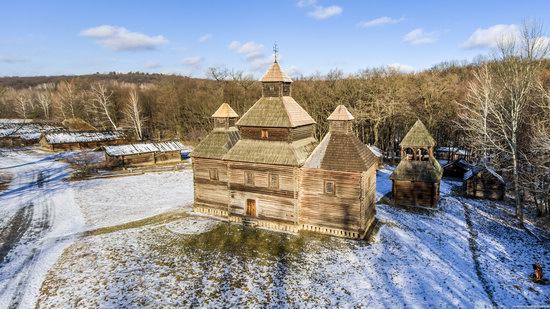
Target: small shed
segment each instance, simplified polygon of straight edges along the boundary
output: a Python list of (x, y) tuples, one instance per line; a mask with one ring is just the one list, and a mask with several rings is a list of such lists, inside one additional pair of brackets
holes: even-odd
[(464, 175), (473, 167), (470, 163), (463, 159), (457, 159), (459, 160), (455, 160), (448, 163), (443, 166), (443, 176), (445, 177), (452, 178), (456, 178), (463, 179)]
[(85, 148), (89, 148), (91, 149), (103, 146), (110, 145), (124, 144), (126, 141), (126, 137), (124, 133), (120, 131), (85, 131), (73, 132), (62, 131), (43, 134), (40, 140), (40, 144), (42, 148), (52, 151), (63, 150), (76, 150)]
[(467, 196), (485, 199), (500, 200), (504, 199), (506, 187), (506, 183), (502, 176), (498, 174), (495, 170), (483, 163), (480, 163), (469, 170), (464, 176), (464, 188)]
[(121, 166), (128, 167), (153, 164), (174, 162), (178, 162), (182, 160), (181, 152), (190, 149), (178, 141), (166, 141), (168, 142), (143, 143), (139, 143), (123, 145), (102, 146), (107, 162), (112, 166)]
[(377, 165), (377, 169), (380, 169), (383, 164), (382, 163), (384, 155), (382, 150), (374, 145), (368, 145), (368, 147), (373, 155), (378, 159), (376, 165)]
[(9, 147), (27, 146), (38, 143), (42, 134), (48, 132), (60, 129), (53, 123), (39, 120), (21, 119), (0, 119), (0, 146)]

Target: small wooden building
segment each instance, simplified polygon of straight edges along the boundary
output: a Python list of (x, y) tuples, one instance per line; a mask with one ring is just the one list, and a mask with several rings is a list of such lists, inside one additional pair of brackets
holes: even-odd
[(329, 122), (329, 131), (302, 167), (300, 186), (299, 215), (302, 229), (353, 238), (364, 238), (371, 229), (375, 220), (376, 188), (376, 171), (378, 159), (372, 152), (367, 145), (363, 144), (353, 133), (352, 128), (353, 117), (344, 106), (340, 105), (328, 118)]
[(214, 127), (211, 133), (195, 147), (191, 154), (194, 177), (194, 210), (203, 213), (225, 217), (228, 216), (229, 194), (228, 163), (222, 160), (227, 153), (240, 139), (240, 133), (235, 124), (238, 115), (227, 103), (223, 103), (212, 116), (214, 120)]
[(126, 138), (124, 133), (119, 131), (87, 131), (73, 132), (62, 131), (58, 132), (52, 132), (43, 134), (40, 140), (40, 144), (42, 148), (50, 151), (67, 150), (90, 149), (97, 148), (102, 146), (123, 144), (126, 143)]
[(439, 199), (440, 181), (443, 171), (438, 161), (434, 158), (433, 149), (435, 145), (435, 141), (430, 134), (422, 122), (418, 120), (409, 131), (400, 144), (401, 150), (401, 161), (394, 171), (391, 176), (393, 187), (392, 191), (395, 205), (404, 206), (436, 207)]
[(48, 132), (54, 131), (59, 129), (55, 123), (45, 121), (26, 119), (0, 119), (0, 147), (16, 147), (33, 145), (38, 143), (42, 134)]
[(133, 144), (119, 145), (103, 146), (102, 148), (104, 151), (106, 160), (111, 166), (132, 167), (156, 164), (180, 162), (182, 159), (181, 152), (190, 148), (185, 146), (180, 141), (168, 141), (166, 142), (135, 143)]
[(470, 156), (469, 152), (465, 149), (464, 149), (457, 147), (449, 147), (443, 146), (445, 147), (437, 147), (435, 150), (435, 155), (436, 159), (441, 160), (446, 160), (451, 161), (463, 159), (465, 160), (469, 160)]
[(502, 176), (497, 173), (491, 168), (484, 163), (480, 163), (469, 170), (464, 176), (464, 188), (467, 196), (486, 199), (499, 200), (504, 200), (506, 188), (506, 183)]
[(463, 159), (457, 159), (459, 160), (455, 160), (448, 163), (443, 166), (443, 177), (463, 179), (464, 175), (473, 167), (470, 163)]

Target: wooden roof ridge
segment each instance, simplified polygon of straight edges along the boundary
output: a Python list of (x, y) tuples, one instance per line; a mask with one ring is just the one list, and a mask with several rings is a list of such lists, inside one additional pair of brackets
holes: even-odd
[(354, 118), (353, 116), (344, 105), (338, 105), (331, 115), (327, 118), (327, 120), (332, 121), (342, 121), (353, 120)]
[(420, 147), (424, 146), (431, 147), (435, 146), (435, 141), (421, 120), (418, 119), (408, 132), (403, 139), (400, 144), (403, 147), (413, 146)]
[(291, 78), (282, 70), (278, 62), (274, 62), (268, 69), (264, 74), (260, 80), (262, 82), (289, 82), (289, 83), (293, 82)]
[(212, 116), (214, 118), (238, 118), (238, 114), (234, 111), (228, 103), (222, 103), (220, 106)]
[(364, 144), (354, 135), (341, 132), (329, 132), (323, 139), (305, 162), (304, 167), (348, 172), (359, 172), (366, 171), (379, 160), (372, 152), (368, 146)]

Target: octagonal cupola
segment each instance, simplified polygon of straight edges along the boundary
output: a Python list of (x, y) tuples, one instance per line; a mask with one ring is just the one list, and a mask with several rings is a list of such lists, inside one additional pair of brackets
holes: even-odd
[(327, 119), (329, 122), (329, 132), (339, 132), (348, 134), (352, 133), (352, 122), (354, 118), (353, 116), (344, 105), (339, 105), (334, 111)]
[(266, 72), (260, 80), (262, 83), (262, 96), (266, 97), (270, 97), (291, 96), (291, 86), (292, 80), (281, 68), (279, 64), (275, 58), (274, 63), (270, 66)]
[(228, 103), (223, 103), (216, 111), (212, 116), (214, 119), (214, 129), (221, 129), (225, 130), (235, 126), (235, 122), (239, 115), (232, 109)]

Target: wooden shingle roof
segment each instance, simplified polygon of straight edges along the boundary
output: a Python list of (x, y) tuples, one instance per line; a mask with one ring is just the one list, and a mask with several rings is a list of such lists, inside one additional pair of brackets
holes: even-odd
[(400, 144), (403, 147), (431, 147), (435, 146), (435, 141), (426, 128), (423, 123), (418, 119), (416, 122), (403, 139)]
[(264, 74), (260, 80), (262, 82), (292, 82), (292, 79), (283, 71), (282, 70), (280, 66), (277, 62), (274, 62), (268, 69), (265, 74)]
[(359, 172), (366, 171), (374, 164), (379, 160), (371, 151), (368, 146), (362, 143), (357, 137), (352, 134), (341, 132), (328, 132), (305, 163), (303, 167), (329, 170), (353, 172)]
[(214, 118), (238, 118), (238, 114), (232, 109), (228, 103), (223, 103), (216, 111), (212, 116)]
[(232, 127), (227, 130), (214, 130), (203, 140), (195, 147), (190, 156), (193, 157), (205, 158), (214, 159), (222, 159), (227, 152), (240, 140), (240, 134), (236, 127)]
[(256, 140), (242, 139), (224, 156), (224, 160), (282, 165), (302, 166), (303, 164), (315, 148), (317, 141), (312, 137), (303, 139), (291, 143), (279, 141)]
[(353, 120), (354, 118), (353, 116), (344, 105), (341, 105), (337, 106), (333, 113), (326, 119), (330, 121), (332, 120), (339, 121)]
[(390, 178), (394, 180), (416, 181), (429, 182), (439, 182), (443, 174), (443, 170), (438, 161), (432, 157), (427, 161), (421, 161), (402, 159), (392, 174)]
[(290, 96), (283, 96), (281, 97), (262, 97), (242, 116), (236, 124), (240, 126), (273, 127), (281, 127), (292, 128), (305, 125), (314, 124), (315, 122), (311, 116)]

